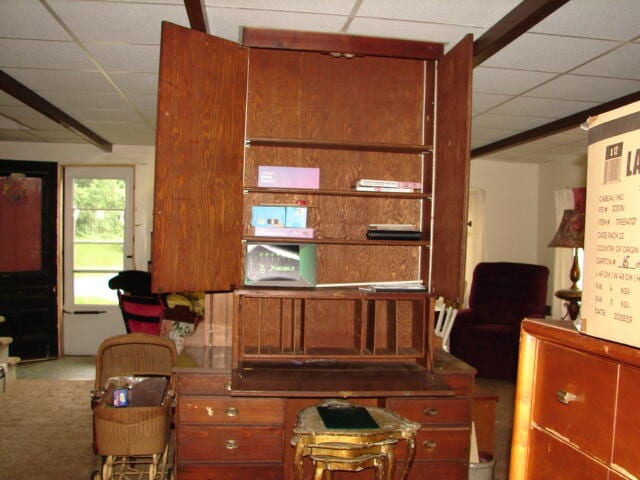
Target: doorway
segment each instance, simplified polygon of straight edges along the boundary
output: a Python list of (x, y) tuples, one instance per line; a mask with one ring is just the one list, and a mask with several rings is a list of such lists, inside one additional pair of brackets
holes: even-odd
[(13, 337), (10, 347), (11, 355), (26, 360), (57, 358), (58, 354), (57, 247), (57, 198), (58, 166), (53, 162), (0, 160), (0, 315), (6, 319), (0, 325), (0, 336)]
[(101, 342), (111, 336), (126, 333), (115, 290), (109, 288), (108, 281), (119, 272), (133, 268), (133, 193), (134, 166), (107, 167), (80, 166), (64, 168), (64, 201), (63, 270), (64, 286), (63, 295), (64, 355), (95, 355)]

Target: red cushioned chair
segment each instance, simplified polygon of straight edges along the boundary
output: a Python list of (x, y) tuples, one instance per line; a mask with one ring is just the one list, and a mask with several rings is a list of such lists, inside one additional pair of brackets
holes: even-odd
[(156, 335), (160, 335), (162, 318), (165, 310), (165, 305), (160, 295), (150, 293), (151, 279), (149, 272), (143, 271), (127, 270), (120, 273), (109, 280), (109, 287), (117, 291), (119, 303), (127, 333), (144, 333)]
[(497, 379), (512, 380), (516, 379), (520, 328), (523, 318), (544, 318), (546, 309), (547, 286), (549, 273), (547, 267), (537, 265), (505, 262), (485, 262), (478, 264), (474, 270), (468, 308), (459, 310), (450, 335), (450, 345), (451, 353), (477, 369), (478, 376)]

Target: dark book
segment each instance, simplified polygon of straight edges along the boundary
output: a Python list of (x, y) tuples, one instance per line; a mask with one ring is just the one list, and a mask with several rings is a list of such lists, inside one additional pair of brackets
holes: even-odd
[(422, 231), (404, 230), (367, 230), (367, 239), (374, 240), (420, 240), (422, 237)]
[(375, 429), (380, 427), (376, 422), (365, 407), (351, 406), (318, 406), (317, 409), (325, 425), (329, 429)]

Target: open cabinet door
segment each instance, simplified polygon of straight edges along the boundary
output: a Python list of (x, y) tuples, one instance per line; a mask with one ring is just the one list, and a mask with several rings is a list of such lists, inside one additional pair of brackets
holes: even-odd
[(434, 210), (434, 226), (432, 244), (432, 285), (434, 293), (456, 303), (462, 303), (464, 292), (464, 281), (466, 238), (468, 185), (469, 179), (472, 71), (473, 46), (472, 35), (467, 35), (464, 39), (448, 52), (438, 64), (437, 77), (437, 109), (438, 113), (436, 134)]
[(227, 291), (241, 284), (242, 191), (246, 85), (248, 50), (235, 43), (165, 22), (162, 33), (158, 105), (153, 234), (152, 239), (152, 289), (157, 292), (202, 291)]

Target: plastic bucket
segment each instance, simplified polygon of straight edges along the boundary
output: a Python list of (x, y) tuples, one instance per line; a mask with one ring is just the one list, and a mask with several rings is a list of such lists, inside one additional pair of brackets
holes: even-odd
[(495, 461), (493, 455), (487, 452), (479, 452), (479, 456), (480, 462), (476, 463), (470, 463), (469, 468), (469, 473), (468, 480), (492, 480), (494, 475), (494, 469)]

